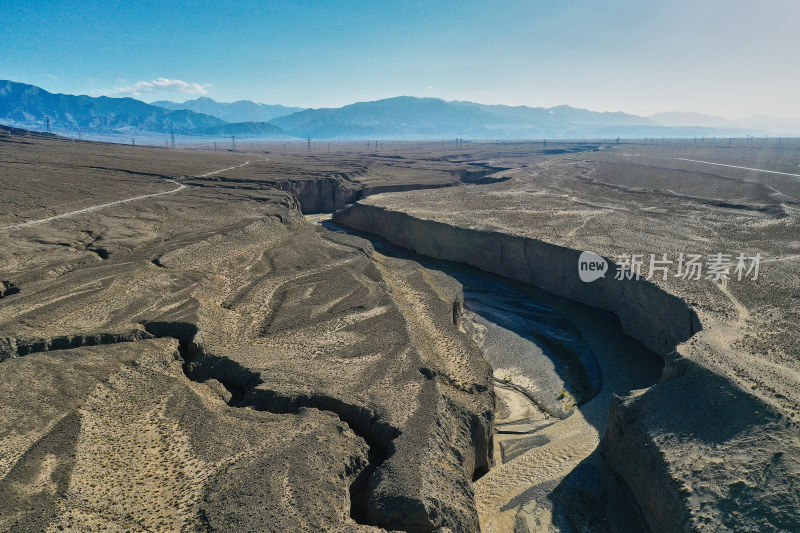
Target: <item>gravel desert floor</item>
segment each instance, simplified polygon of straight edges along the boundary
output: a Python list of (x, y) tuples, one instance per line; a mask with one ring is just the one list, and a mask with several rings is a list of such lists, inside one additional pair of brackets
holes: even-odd
[[(340, 143), (330, 146), (263, 144), (242, 151), (176, 150), (80, 142), (0, 131), (0, 530), (5, 531), (659, 531), (793, 531), (800, 520), (800, 274), (800, 142), (786, 140), (557, 143)], [(581, 281), (578, 258), (585, 250), (607, 265), (605, 277)], [(622, 269), (626, 258), (642, 260), (641, 279)], [(691, 256), (703, 274), (686, 274)]]

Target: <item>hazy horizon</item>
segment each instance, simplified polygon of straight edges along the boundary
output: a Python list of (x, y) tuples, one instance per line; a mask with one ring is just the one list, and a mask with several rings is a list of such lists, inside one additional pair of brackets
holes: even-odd
[[(251, 102), (264, 105), (277, 105), (287, 107), (302, 107), (304, 106), (289, 106), (280, 102), (262, 102), (247, 98), (229, 101), (213, 98), (207, 94), (182, 98), (170, 95), (154, 98), (137, 97), (126, 95), (114, 94), (116, 95), (98, 95), (114, 98), (133, 98), (149, 104), (162, 101), (168, 101), (176, 104), (180, 104), (203, 98), (207, 98), (217, 103), (228, 104), (239, 102)], [(394, 98), (429, 98), (441, 100), (447, 102), (467, 102), (485, 105), (496, 105), (516, 107), (543, 108), (548, 108), (564, 106), (596, 112), (621, 113), (636, 115), (625, 110), (617, 110), (603, 111), (585, 108), (568, 104), (559, 104), (555, 106), (539, 106), (523, 104), (514, 105), (501, 103), (497, 104), (488, 104), (484, 102), (473, 102), (461, 100), (451, 100), (437, 96), (395, 95), (395, 96), (378, 99), (366, 100), (344, 104), (339, 108), (358, 103), (365, 103)], [(661, 114), (679, 113), (694, 114), (700, 114), (730, 120), (769, 118), (778, 118), (782, 120), (800, 120), (800, 117), (779, 117), (767, 115), (753, 115), (742, 117), (730, 118), (712, 114), (693, 111), (684, 111), (668, 110), (646, 115), (638, 115), (646, 118)], [(40, 88), (52, 93), (56, 93), (91, 96), (96, 97), (97, 95), (56, 91), (36, 85)], [(337, 109), (339, 107), (303, 107), (307, 109)], [(9, 80), (19, 83), (34, 85), (22, 80)]]
[(731, 119), (765, 115), (781, 118), (800, 118), (800, 103), (793, 94), (800, 76), (793, 68), (799, 4), (790, 0), (769, 0), (762, 2), (711, 0), (699, 4), (685, 0), (667, 0), (654, 5), (627, 0), (601, 3), (585, 0), (563, 3), (515, 1), (499, 4), (474, 0), (432, 5), (417, 0), (390, 6), (358, 1), (244, 1), (232, 6), (208, 2), (66, 3), (9, 1), (4, 4), (4, 27), (0, 43), (6, 52), (0, 59), (0, 78), (28, 83), (59, 93), (134, 97), (147, 102), (166, 100), (181, 102), (204, 95), (221, 102), (244, 100), (306, 108), (328, 108), (404, 95), (528, 107), (569, 106), (597, 111), (620, 112), (646, 116), (661, 112), (697, 112)]

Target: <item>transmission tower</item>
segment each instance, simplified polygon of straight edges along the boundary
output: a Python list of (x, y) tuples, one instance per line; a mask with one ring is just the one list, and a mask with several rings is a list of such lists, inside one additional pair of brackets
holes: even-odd
[(46, 116), (46, 129), (47, 133), (52, 133), (51, 128), (50, 121), (50, 117), (48, 116)]
[(236, 146), (235, 143), (235, 136), (232, 135), (231, 137), (232, 141), (232, 148), (234, 151)]
[(175, 149), (175, 145), (174, 132), (172, 131), (170, 131), (171, 141), (171, 145), (172, 149)]

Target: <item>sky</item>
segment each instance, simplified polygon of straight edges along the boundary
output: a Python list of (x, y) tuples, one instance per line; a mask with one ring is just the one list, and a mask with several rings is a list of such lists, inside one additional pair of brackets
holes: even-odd
[(235, 1), (31, 1), (3, 0), (0, 4), (0, 78), (29, 83), (53, 92), (134, 97), (148, 102), (165, 99), (179, 102), (205, 95), (218, 101), (246, 100), (303, 107), (337, 107), (355, 102), (405, 95), (496, 104), (542, 106), (568, 105), (599, 111), (623, 111), (643, 116), (664, 111), (690, 111), (735, 118), (757, 115), (800, 118), (800, 71), (798, 67), (800, 4), (797, 0), (559, 0), (359, 1), (355, 0)]

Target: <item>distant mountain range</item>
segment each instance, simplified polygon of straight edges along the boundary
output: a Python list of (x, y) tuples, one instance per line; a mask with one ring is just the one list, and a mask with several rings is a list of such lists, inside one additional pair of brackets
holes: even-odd
[(404, 138), (433, 139), (456, 137), (482, 139), (560, 139), (625, 137), (630, 138), (657, 137), (739, 137), (747, 135), (800, 135), (800, 120), (784, 120), (767, 117), (757, 117), (735, 121), (706, 115), (682, 113), (666, 113), (645, 117), (618, 112), (596, 112), (564, 105), (550, 108), (521, 106), (487, 105), (461, 101), (447, 101), (433, 98), (397, 97), (371, 102), (361, 102), (339, 108), (311, 109), (274, 119), (270, 121), (294, 136), (318, 138)]
[(486, 105), (469, 102), (404, 96), (368, 102), (361, 102), (338, 108), (304, 109), (242, 101), (223, 104), (206, 97), (180, 103), (162, 101), (149, 104), (130, 98), (89, 97), (50, 93), (35, 86), (9, 81), (0, 81), (0, 121), (8, 125), (43, 131), (49, 116), (54, 131), (133, 135), (169, 133), (211, 137), (234, 136), (275, 140), (296, 138), (333, 139), (525, 139), (681, 137), (727, 137), (751, 135), (800, 136), (800, 120), (753, 117), (748, 119), (732, 120), (702, 114), (669, 112), (644, 117), (618, 112), (597, 112), (565, 106), (548, 108), (520, 106)]
[(222, 103), (206, 97), (202, 97), (180, 103), (168, 101), (157, 101), (150, 104), (172, 110), (187, 110), (213, 116), (228, 122), (268, 122), (273, 119), (305, 110), (303, 108), (264, 104), (246, 100), (241, 100), (230, 103)]
[(630, 126), (652, 125), (648, 119), (622, 113), (601, 113), (564, 106), (545, 108), (516, 107), (497, 105), (483, 105), (470, 102), (449, 101), (433, 98), (420, 98), (404, 96), (371, 102), (363, 102), (332, 109), (310, 109), (275, 119), (271, 121), (292, 135), (316, 138), (433, 138), (452, 137), (490, 139), (501, 138), (548, 138), (581, 137), (598, 128), (614, 126), (624, 129)]
[(216, 117), (187, 110), (170, 110), (129, 98), (92, 97), (50, 93), (36, 86), (8, 81), (0, 81), (0, 121), (9, 125), (44, 131), (49, 117), (53, 130), (62, 133), (77, 132), (126, 135), (154, 133), (162, 134), (172, 132), (185, 135), (219, 136), (236, 135), (263, 138), (285, 139), (290, 137), (277, 126), (264, 122), (231, 123)]
[(782, 135), (787, 136), (800, 134), (800, 119), (770, 117), (772, 116), (756, 116), (739, 119), (726, 119), (721, 117), (691, 112), (665, 112), (652, 115), (648, 118), (663, 126), (678, 127), (702, 126), (714, 128), (729, 129), (735, 128), (753, 130), (761, 134)]

